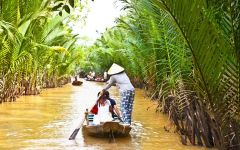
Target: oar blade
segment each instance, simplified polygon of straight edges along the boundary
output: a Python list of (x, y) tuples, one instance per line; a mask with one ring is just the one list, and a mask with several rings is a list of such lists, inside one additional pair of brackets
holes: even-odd
[(74, 140), (76, 137), (80, 129), (81, 128), (76, 128), (69, 138), (69, 140)]
[(84, 116), (79, 125), (74, 131), (69, 138), (69, 140), (74, 140), (76, 137), (80, 129), (83, 125), (86, 117), (87, 117), (88, 113), (88, 111), (86, 108), (85, 117)]

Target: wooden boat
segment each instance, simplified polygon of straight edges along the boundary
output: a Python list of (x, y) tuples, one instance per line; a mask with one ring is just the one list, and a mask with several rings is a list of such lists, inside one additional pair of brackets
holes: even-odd
[(78, 81), (73, 81), (72, 84), (74, 86), (79, 86), (84, 82)]
[(82, 81), (78, 81), (77, 76), (75, 76), (75, 79), (72, 83), (73, 86), (80, 86), (83, 82)]
[(124, 125), (114, 121), (109, 121), (111, 122), (104, 122), (103, 124), (97, 125), (84, 125), (82, 128), (83, 133), (89, 135), (89, 136), (100, 137), (107, 137), (111, 136), (116, 137), (121, 137), (128, 136), (131, 129), (131, 126), (129, 125)]
[(100, 82), (106, 82), (106, 81), (102, 79), (102, 80), (95, 79), (83, 78), (87, 81)]
[(87, 125), (84, 125), (82, 128), (83, 134), (86, 134), (91, 136), (100, 137), (121, 137), (128, 136), (130, 131), (131, 131), (131, 127), (132, 126), (128, 125), (121, 124), (117, 118), (114, 119), (117, 121), (110, 121), (102, 123), (99, 125), (94, 125), (93, 123), (93, 119), (94, 115), (92, 114), (88, 114), (88, 112), (86, 112), (85, 116), (86, 122), (87, 120)]

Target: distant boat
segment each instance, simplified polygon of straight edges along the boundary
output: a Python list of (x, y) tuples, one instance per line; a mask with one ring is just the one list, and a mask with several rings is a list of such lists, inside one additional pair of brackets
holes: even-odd
[(75, 76), (75, 79), (72, 83), (73, 86), (80, 86), (83, 82), (82, 81), (78, 81), (77, 76)]
[(79, 86), (84, 82), (78, 81), (73, 81), (72, 84), (74, 86)]
[(84, 78), (86, 81), (90, 81), (99, 82), (107, 82), (103, 79), (99, 79), (99, 78), (94, 79)]

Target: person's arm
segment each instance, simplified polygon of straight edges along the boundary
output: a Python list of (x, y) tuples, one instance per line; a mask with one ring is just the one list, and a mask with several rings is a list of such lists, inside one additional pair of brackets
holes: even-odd
[(113, 109), (118, 117), (122, 118), (122, 117), (118, 108), (117, 105), (116, 106), (115, 104)]
[(116, 83), (116, 81), (114, 77), (112, 76), (111, 76), (108, 82), (107, 81), (108, 84), (102, 89), (106, 91), (107, 90), (115, 83)]
[(111, 102), (112, 107), (113, 105), (113, 110), (114, 114), (116, 114), (120, 119), (121, 117), (121, 115), (116, 103), (115, 100), (112, 99)]

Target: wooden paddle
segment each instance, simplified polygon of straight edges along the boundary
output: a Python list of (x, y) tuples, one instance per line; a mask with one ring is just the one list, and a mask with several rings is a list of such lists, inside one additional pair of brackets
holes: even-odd
[[(85, 117), (83, 117), (83, 118), (78, 126), (73, 132), (69, 138), (69, 140), (74, 140), (76, 137), (80, 129), (83, 125), (85, 120)], [(85, 114), (86, 114), (86, 113), (85, 112)]]
[[(80, 129), (83, 125), (84, 122), (87, 118), (88, 113), (88, 109), (87, 108), (83, 118), (80, 123), (79, 125), (73, 132), (69, 138), (69, 140), (74, 140), (78, 133)], [(103, 96), (103, 92), (101, 92), (98, 97), (97, 100), (97, 101)]]

